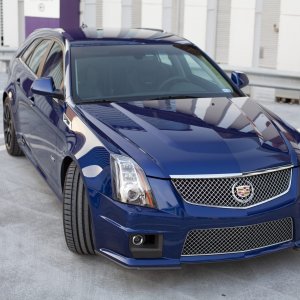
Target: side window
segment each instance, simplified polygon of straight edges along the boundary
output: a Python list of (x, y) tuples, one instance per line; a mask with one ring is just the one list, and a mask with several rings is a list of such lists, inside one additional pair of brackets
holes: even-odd
[(26, 62), (26, 61), (30, 55), (31, 55), (33, 50), (41, 41), (41, 39), (38, 39), (34, 40), (24, 52), (21, 57), (24, 62)]
[(58, 43), (54, 43), (54, 44), (51, 49), (45, 63), (42, 74), (43, 77), (50, 76), (53, 78), (56, 89), (60, 89), (62, 85), (63, 79), (63, 51), (61, 47)]
[(37, 74), (38, 69), (41, 62), (44, 54), (48, 47), (52, 42), (53, 41), (47, 40), (43, 40), (35, 49), (26, 62), (29, 68), (36, 74)]

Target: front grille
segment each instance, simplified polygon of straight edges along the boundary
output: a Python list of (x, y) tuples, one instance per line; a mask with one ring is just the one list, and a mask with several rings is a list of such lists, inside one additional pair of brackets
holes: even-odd
[(292, 218), (286, 218), (280, 220), (272, 221), (253, 225), (236, 227), (231, 227), (208, 229), (199, 229), (190, 231), (186, 238), (182, 253), (183, 256), (204, 255), (212, 255), (221, 254), (242, 252), (266, 247), (279, 244), (293, 240), (293, 222)]
[[(290, 167), (253, 174), (247, 174), (242, 176), (232, 177), (210, 178), (173, 178), (172, 181), (177, 190), (185, 201), (192, 204), (201, 205), (234, 208), (246, 208), (273, 199), (282, 195), (288, 191), (290, 186), (292, 171), (291, 167)], [(235, 186), (243, 186), (246, 185), (251, 186), (251, 197), (239, 199), (235, 194)]]

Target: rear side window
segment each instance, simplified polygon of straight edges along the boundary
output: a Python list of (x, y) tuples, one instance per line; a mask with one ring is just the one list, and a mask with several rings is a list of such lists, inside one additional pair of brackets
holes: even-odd
[(26, 49), (21, 57), (25, 63), (28, 58), (32, 53), (35, 47), (40, 43), (42, 39), (37, 39), (33, 41), (27, 49)]
[(29, 68), (30, 68), (36, 75), (43, 57), (45, 55), (46, 51), (51, 43), (53, 42), (49, 40), (43, 40), (34, 50), (26, 62)]
[(55, 42), (50, 51), (45, 63), (44, 68), (42, 74), (43, 77), (50, 76), (53, 78), (56, 89), (60, 89), (62, 85), (63, 79), (63, 52), (62, 48), (59, 44)]

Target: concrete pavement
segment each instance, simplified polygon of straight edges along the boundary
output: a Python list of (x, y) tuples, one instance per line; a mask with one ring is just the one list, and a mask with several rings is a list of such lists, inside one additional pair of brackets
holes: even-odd
[[(2, 106), (0, 106), (0, 239), (0, 300), (35, 299), (159, 299), (266, 299), (300, 299), (300, 253), (290, 250), (246, 261), (213, 264), (185, 266), (180, 270), (148, 271), (127, 270), (122, 268), (101, 256), (90, 257), (86, 256), (78, 256), (68, 251), (64, 239), (62, 221), (62, 206), (44, 181), (27, 159), (10, 157), (3, 148)], [(262, 103), (291, 121), (295, 127), (300, 128), (300, 106), (282, 104)]]
[(212, 264), (184, 266), (181, 270), (147, 271), (128, 270), (122, 268), (103, 257), (78, 256), (68, 251), (65, 245), (62, 227), (62, 207), (48, 187), (29, 162), (24, 158), (11, 158), (3, 150), (0, 154), (1, 169), (0, 179), (0, 299), (101, 299), (231, 299), (299, 299), (300, 291), (299, 283), (300, 279), (300, 253), (290, 250), (246, 261)]

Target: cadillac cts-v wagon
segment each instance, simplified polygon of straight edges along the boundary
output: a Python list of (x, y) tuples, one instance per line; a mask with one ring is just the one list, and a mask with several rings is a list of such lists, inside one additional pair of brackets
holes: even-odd
[(300, 151), (300, 134), (284, 121), (246, 96), (240, 89), (249, 83), (245, 74), (235, 71), (230, 78), (202, 51), (190, 41), (162, 31), (145, 29), (119, 30), (96, 30), (87, 28), (70, 30), (39, 30), (32, 33), (18, 51), (10, 66), (9, 80), (3, 96), (5, 142), (8, 153), (14, 156), (26, 155), (63, 203), (63, 221), (66, 244), (71, 251), (80, 254), (102, 254), (123, 265), (131, 267), (177, 267), (184, 263), (196, 263), (247, 258), (288, 248), (300, 248), (300, 177), (299, 173)]

